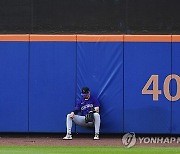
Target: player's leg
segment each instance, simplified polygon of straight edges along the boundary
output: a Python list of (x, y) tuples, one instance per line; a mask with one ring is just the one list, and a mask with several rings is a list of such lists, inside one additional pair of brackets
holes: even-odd
[(80, 126), (85, 127), (94, 127), (94, 126), (93, 122), (86, 123), (85, 120), (85, 116), (83, 116), (75, 115), (73, 118), (74, 123)]
[(99, 113), (94, 113), (94, 121), (95, 119), (94, 123), (90, 122), (89, 123), (85, 123), (85, 116), (81, 116), (77, 115), (74, 116), (73, 120), (77, 125), (85, 127), (95, 127), (95, 134), (94, 139), (97, 140), (99, 139), (99, 134), (100, 126), (100, 122), (101, 122)]
[(94, 139), (97, 140), (99, 139), (99, 134), (100, 126), (100, 122), (101, 122), (99, 113), (94, 113), (94, 117), (95, 121), (94, 120), (95, 130), (95, 134)]
[(73, 119), (72, 117), (71, 119), (70, 114), (67, 115), (66, 123), (67, 131), (67, 135), (62, 139), (72, 139), (71, 131), (72, 127), (72, 121), (76, 122), (74, 123), (76, 124), (83, 127), (94, 127), (95, 125), (95, 135), (94, 139), (99, 139), (99, 135), (100, 123), (100, 117), (99, 113), (94, 113), (94, 119), (95, 119), (94, 123), (92, 122), (86, 123), (85, 120), (85, 116), (74, 115)]
[(66, 120), (66, 124), (67, 132), (66, 136), (62, 139), (69, 140), (73, 139), (72, 138), (71, 132), (72, 126), (72, 121), (76, 122), (74, 123), (80, 126), (87, 127), (92, 127), (95, 125), (92, 123), (85, 123), (85, 116), (74, 115), (73, 119), (70, 115), (71, 114), (68, 114)]
[(67, 140), (71, 140), (72, 138), (71, 132), (72, 126), (72, 117), (71, 119), (70, 114), (68, 114), (66, 118), (66, 123), (67, 133), (65, 137), (63, 139)]

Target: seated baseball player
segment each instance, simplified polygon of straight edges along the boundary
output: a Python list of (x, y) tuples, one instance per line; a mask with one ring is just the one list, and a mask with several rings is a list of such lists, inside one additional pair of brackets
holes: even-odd
[[(66, 121), (67, 132), (66, 136), (62, 139), (67, 140), (71, 140), (72, 138), (71, 132), (72, 126), (72, 121), (76, 124), (80, 126), (87, 127), (95, 127), (95, 133), (94, 140), (98, 140), (99, 138), (100, 120), (99, 110), (100, 104), (97, 99), (95, 99), (92, 95), (91, 97), (90, 91), (88, 87), (83, 87), (82, 90), (81, 94), (82, 98), (77, 102), (74, 112), (73, 110), (69, 115), (68, 113)], [(80, 115), (78, 114), (79, 112), (80, 114)]]

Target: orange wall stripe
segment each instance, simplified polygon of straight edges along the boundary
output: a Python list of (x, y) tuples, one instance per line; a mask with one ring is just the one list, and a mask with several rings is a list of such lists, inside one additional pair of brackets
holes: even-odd
[(171, 35), (124, 35), (124, 42), (171, 42)]
[(60, 41), (71, 42), (74, 41), (72, 42), (76, 41), (76, 35), (30, 35), (30, 41)]
[(166, 42), (180, 42), (180, 35), (45, 35), (27, 34), (2, 34), (1, 36), (0, 34), (0, 39), (1, 43), (3, 41), (59, 41), (72, 42), (76, 42), (76, 38), (78, 42), (124, 42)]
[(23, 35), (0, 35), (0, 41), (29, 41), (29, 34), (25, 34)]
[(180, 42), (180, 35), (172, 35), (172, 42)]
[(123, 35), (77, 35), (77, 41), (82, 42), (122, 42), (123, 40)]

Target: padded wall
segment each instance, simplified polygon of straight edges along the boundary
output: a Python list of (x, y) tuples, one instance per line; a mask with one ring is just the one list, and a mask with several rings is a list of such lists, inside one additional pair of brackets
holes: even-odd
[[(65, 36), (59, 36), (59, 38), (53, 37), (49, 39), (45, 36), (41, 37), (41, 41), (38, 41), (38, 37), (33, 37), (32, 35), (30, 46), (31, 51), (30, 54), (30, 84), (29, 86), (30, 90), (29, 99), (30, 103), (29, 108), (29, 132), (66, 132), (66, 114), (72, 110), (74, 106), (75, 95), (76, 79), (76, 47), (75, 36), (70, 36), (67, 40)], [(68, 40), (71, 39), (72, 42)]]
[(180, 105), (180, 50), (179, 51), (180, 47), (180, 37), (178, 36), (173, 36), (172, 39), (173, 43), (172, 44), (172, 74), (178, 75), (179, 76), (178, 80), (173, 79), (171, 82), (172, 82), (172, 96), (179, 96), (178, 98), (179, 98), (178, 100), (172, 102), (173, 106), (172, 107), (172, 133), (175, 134), (180, 134), (180, 122), (179, 117), (180, 111), (179, 113)]
[[(93, 95), (97, 97), (101, 104), (100, 112), (101, 114), (101, 133), (121, 133), (125, 132), (146, 133), (165, 133), (180, 134), (179, 111), (180, 92), (179, 87), (180, 83), (179, 70), (179, 59), (180, 37), (172, 35), (123, 35), (125, 36), (117, 35), (0, 35), (0, 118), (1, 122), (0, 127), (0, 132), (66, 132), (66, 114), (72, 111), (75, 105), (76, 100), (80, 98), (80, 90), (82, 86), (89, 86)], [(93, 129), (85, 129), (77, 126), (73, 128), (73, 132), (82, 133), (93, 132)]]
[[(101, 107), (100, 105), (101, 123), (101, 132), (106, 133), (118, 133), (123, 132), (123, 41), (123, 36), (78, 36), (77, 39), (77, 96), (80, 97), (80, 91), (82, 86), (87, 86), (91, 89), (91, 93), (100, 101)], [(78, 126), (77, 126), (76, 130), (78, 133), (87, 132), (92, 132), (93, 130), (84, 129)]]
[[(0, 132), (27, 132), (28, 130), (28, 42), (23, 42), (18, 40), (17, 38), (17, 41), (14, 42), (10, 41), (0, 41), (0, 122), (1, 120), (0, 128)], [(26, 39), (28, 39), (28, 35), (27, 37), (25, 36)]]
[[(135, 36), (125, 36), (124, 51), (124, 112), (124, 132), (147, 133), (170, 133), (171, 129), (171, 102), (167, 100), (164, 95), (162, 90), (162, 94), (158, 95), (158, 100), (153, 100), (153, 94), (142, 94), (142, 90), (151, 76), (152, 75), (159, 75), (158, 80), (159, 80), (158, 87), (159, 91), (163, 89), (164, 80), (171, 72), (171, 36), (161, 36), (160, 38), (152, 36), (148, 37), (148, 42), (145, 37), (137, 37), (137, 41)], [(152, 83), (148, 89), (152, 91)], [(163, 42), (159, 42), (162, 38)]]

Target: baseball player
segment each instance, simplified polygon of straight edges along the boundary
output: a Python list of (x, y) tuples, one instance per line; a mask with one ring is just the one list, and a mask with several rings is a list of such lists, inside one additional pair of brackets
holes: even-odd
[[(80, 126), (87, 127), (95, 127), (95, 133), (94, 140), (99, 140), (100, 119), (99, 109), (100, 105), (100, 104), (97, 99), (95, 99), (92, 95), (91, 97), (90, 91), (88, 87), (83, 87), (81, 93), (82, 97), (77, 103), (74, 111), (73, 111), (69, 114), (67, 116), (66, 122), (67, 132), (66, 136), (62, 139), (67, 140), (71, 140), (72, 138), (71, 131), (72, 125), (72, 121), (76, 124)], [(80, 115), (77, 114), (80, 113)]]

